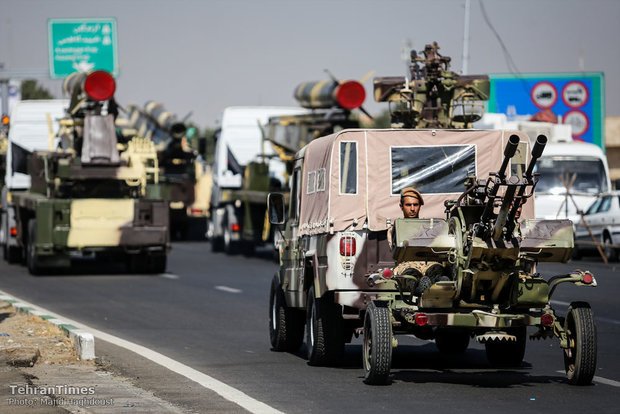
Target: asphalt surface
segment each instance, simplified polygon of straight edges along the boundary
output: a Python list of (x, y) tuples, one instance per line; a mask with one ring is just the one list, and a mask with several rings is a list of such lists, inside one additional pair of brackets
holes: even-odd
[[(525, 410), (529, 412), (561, 413), (582, 411), (602, 413), (617, 413), (620, 406), (620, 357), (616, 351), (620, 340), (620, 265), (606, 265), (595, 259), (564, 264), (543, 264), (538, 269), (546, 277), (579, 268), (592, 270), (598, 281), (598, 288), (578, 287), (566, 284), (559, 286), (552, 303), (563, 312), (572, 300), (589, 300), (594, 311), (598, 332), (598, 367), (594, 385), (580, 388), (566, 384), (562, 355), (557, 340), (529, 341), (522, 369), (493, 370), (487, 362), (483, 346), (472, 342), (464, 355), (446, 356), (439, 353), (432, 342), (398, 336), (400, 346), (394, 351), (391, 386), (372, 387), (362, 383), (361, 338), (348, 345), (341, 367), (309, 367), (303, 357), (303, 348), (296, 354), (271, 352), (268, 335), (268, 296), (270, 281), (277, 268), (268, 251), (259, 252), (259, 257), (229, 256), (211, 253), (207, 242), (175, 242), (168, 263), (168, 273), (157, 276), (127, 275), (123, 267), (110, 263), (79, 262), (68, 273), (42, 277), (31, 277), (23, 266), (0, 263), (0, 289), (27, 301), (107, 333), (146, 347), (219, 380), (278, 410), (289, 413), (338, 413), (347, 411), (368, 412), (432, 410), (436, 412), (521, 413)], [(214, 393), (123, 349), (96, 339), (96, 353), (135, 383), (174, 404), (196, 412), (243, 411)]]

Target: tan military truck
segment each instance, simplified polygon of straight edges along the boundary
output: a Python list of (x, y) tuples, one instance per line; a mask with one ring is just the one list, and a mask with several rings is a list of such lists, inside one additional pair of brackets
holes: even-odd
[[(397, 343), (395, 333), (409, 333), (424, 339), (434, 339), (441, 352), (464, 352), (472, 336), (486, 344), (489, 361), (495, 365), (520, 365), (524, 356), (526, 327), (538, 327), (537, 338), (559, 337), (571, 383), (589, 383), (596, 363), (596, 338), (591, 309), (582, 302), (576, 302), (566, 319), (556, 316), (548, 301), (558, 282), (595, 286), (593, 275), (583, 271), (546, 281), (534, 272), (538, 261), (567, 261), (572, 249), (572, 225), (568, 220), (534, 221), (532, 193), (537, 180), (532, 169), (545, 144), (544, 136), (531, 153), (528, 137), (522, 132), (467, 130), (346, 130), (312, 141), (296, 155), (288, 211), (284, 211), (283, 196), (270, 193), (268, 210), (270, 222), (279, 225), (283, 235), (279, 248), (281, 268), (272, 281), (270, 297), (270, 342), (276, 351), (297, 351), (306, 335), (307, 355), (311, 365), (335, 364), (354, 334), (364, 333), (364, 376), (369, 385), (389, 382), (392, 349)], [(398, 203), (401, 189), (414, 186), (423, 194), (424, 202), (419, 219), (404, 219)]]

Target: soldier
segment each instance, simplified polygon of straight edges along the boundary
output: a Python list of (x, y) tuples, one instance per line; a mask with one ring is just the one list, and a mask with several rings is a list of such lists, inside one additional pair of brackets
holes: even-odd
[(419, 191), (411, 187), (405, 187), (401, 192), (400, 201), (399, 205), (403, 213), (404, 218), (418, 218), (420, 209), (424, 204), (423, 199)]

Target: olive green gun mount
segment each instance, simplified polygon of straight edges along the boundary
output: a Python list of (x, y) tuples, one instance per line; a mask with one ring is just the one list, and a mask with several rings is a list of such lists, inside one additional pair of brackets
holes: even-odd
[(466, 190), (455, 200), (445, 201), (447, 219), (396, 219), (392, 232), (392, 252), (397, 266), (393, 269), (382, 269), (367, 276), (368, 285), (381, 289), (365, 311), (363, 356), (365, 381), (370, 384), (388, 383), (392, 348), (397, 346), (396, 333), (412, 334), (426, 340), (433, 339), (441, 352), (456, 353), (466, 350), (471, 337), (484, 344), (489, 362), (496, 367), (520, 367), (525, 354), (528, 327), (536, 328), (530, 339), (558, 338), (563, 352), (568, 383), (579, 385), (590, 384), (596, 370), (596, 330), (593, 313), (588, 303), (580, 301), (570, 303), (565, 318), (552, 309), (551, 298), (557, 286), (562, 283), (594, 287), (597, 283), (591, 272), (579, 270), (545, 279), (535, 270), (539, 262), (566, 262), (570, 257), (573, 247), (573, 229), (571, 220), (519, 220), (523, 205), (532, 195), (538, 179), (533, 172), (536, 161), (541, 155), (547, 140), (543, 135), (538, 137), (526, 167), (527, 143), (512, 135), (507, 144), (500, 169), (486, 180), (469, 177)]
[(392, 126), (406, 128), (469, 128), (472, 123), (480, 119), (484, 112), (484, 101), (489, 99), (490, 82), (487, 75), (461, 75), (450, 70), (450, 57), (442, 56), (438, 51), (440, 46), (435, 42), (431, 45), (426, 45), (421, 57), (415, 50), (411, 51), (410, 73), (405, 77), (377, 77), (374, 81), (374, 95), (376, 102), (389, 102)]

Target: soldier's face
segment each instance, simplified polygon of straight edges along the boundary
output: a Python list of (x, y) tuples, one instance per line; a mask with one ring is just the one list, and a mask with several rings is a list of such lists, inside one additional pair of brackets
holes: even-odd
[(403, 199), (400, 205), (401, 209), (403, 212), (404, 218), (417, 218), (420, 210), (420, 205), (419, 200), (415, 197), (407, 196), (403, 198)]

